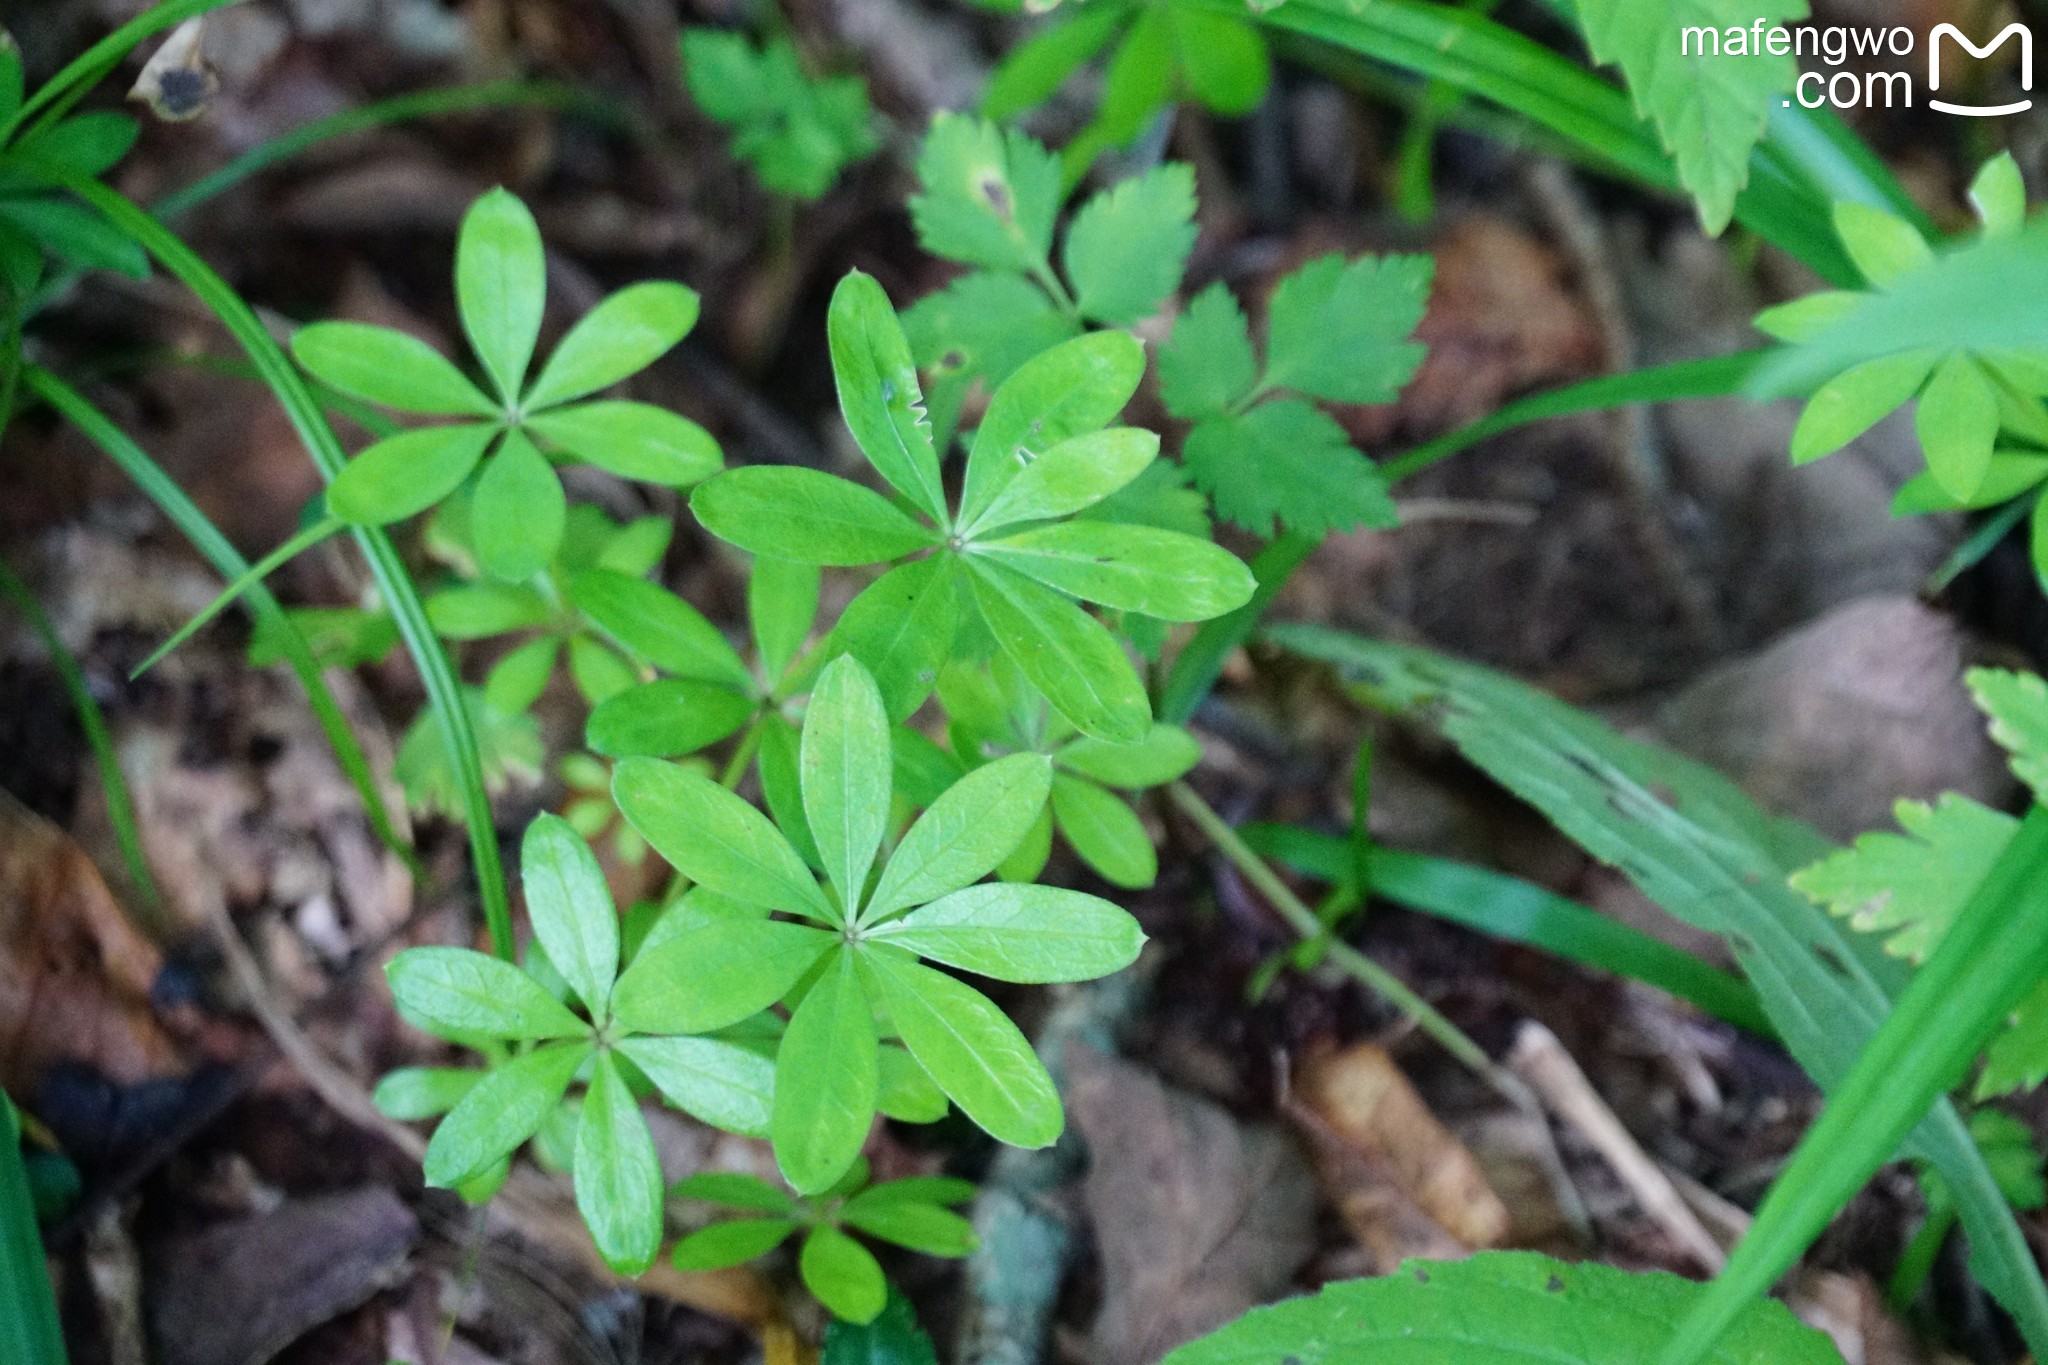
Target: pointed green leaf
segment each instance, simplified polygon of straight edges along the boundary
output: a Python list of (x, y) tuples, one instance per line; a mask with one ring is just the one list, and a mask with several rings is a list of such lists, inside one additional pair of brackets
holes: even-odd
[(621, 1023), (639, 1034), (702, 1034), (740, 1022), (782, 999), (835, 943), (832, 934), (779, 920), (704, 920), (643, 948), (620, 978), (613, 992), (613, 1013)]
[(876, 1238), (931, 1255), (952, 1258), (965, 1257), (979, 1248), (979, 1239), (968, 1219), (933, 1204), (911, 1200), (863, 1201), (858, 1197), (842, 1209), (843, 1223)]
[(617, 915), (604, 875), (588, 845), (564, 818), (545, 812), (529, 825), (522, 843), (521, 870), (527, 909), (536, 936), (550, 961), (595, 1018), (604, 1019), (619, 960), (619, 928)]
[(1938, 354), (1928, 348), (1882, 357), (1858, 364), (1825, 383), (1808, 400), (1795, 427), (1789, 446), (1794, 464), (1804, 464), (1836, 452), (1916, 394), (1932, 370)]
[(575, 1151), (574, 1189), (577, 1205), (605, 1262), (616, 1272), (632, 1278), (649, 1269), (660, 1249), (663, 1230), (664, 1180), (649, 1127), (609, 1051), (598, 1053), (582, 1108)]
[(799, 1270), (804, 1283), (836, 1317), (858, 1324), (870, 1323), (879, 1316), (887, 1301), (887, 1284), (881, 1268), (870, 1253), (842, 1231), (828, 1224), (813, 1228), (805, 1239), (799, 1259)]
[(826, 649), (854, 657), (872, 674), (891, 720), (905, 720), (925, 701), (952, 650), (961, 615), (955, 565), (949, 559), (936, 556), (896, 566), (857, 595), (841, 614)]
[(474, 640), (505, 634), (545, 624), (552, 614), (547, 598), (534, 589), (510, 584), (478, 583), (458, 585), (432, 593), (425, 603), (430, 624), (441, 638), (452, 640)]
[(1073, 437), (1050, 447), (1024, 466), (1000, 489), (975, 525), (966, 529), (970, 536), (1018, 523), (1064, 517), (1093, 506), (1137, 479), (1158, 456), (1159, 440), (1154, 433), (1137, 428), (1119, 427)]
[(817, 616), (821, 573), (816, 565), (765, 555), (756, 557), (748, 581), (747, 597), (749, 622), (761, 662), (762, 676), (771, 683), (779, 682), (808, 637)]
[(828, 340), (839, 403), (845, 420), (858, 445), (884, 480), (939, 524), (946, 520), (944, 494), (917, 373), (906, 337), (888, 297), (874, 278), (857, 270), (848, 273), (834, 291), (827, 317)]
[(803, 808), (800, 781), (800, 736), (798, 728), (777, 712), (767, 712), (759, 721), (758, 764), (763, 797), (774, 821), (808, 865), (822, 869), (822, 861), (817, 852)]
[(1051, 783), (1051, 765), (1041, 755), (1012, 754), (968, 773), (931, 804), (905, 834), (886, 865), (863, 915), (863, 923), (872, 923), (904, 907), (922, 904), (979, 880), (1014, 850), (1045, 805)]
[(739, 731), (757, 712), (757, 703), (726, 686), (687, 679), (666, 679), (629, 688), (609, 697), (593, 709), (586, 723), (585, 743), (595, 752), (610, 757), (682, 758)]
[(1136, 339), (1121, 331), (1100, 331), (1060, 343), (1020, 366), (996, 391), (975, 437), (968, 461), (959, 520), (964, 526), (979, 522), (995, 497), (1026, 465), (1068, 438), (1101, 429), (1118, 415), (1131, 398), (1144, 372), (1144, 351)]
[(579, 573), (567, 586), (571, 601), (600, 630), (636, 656), (677, 677), (718, 684), (741, 693), (751, 693), (755, 679), (721, 632), (690, 604), (674, 594), (643, 579), (603, 568)]
[(1973, 497), (1983, 482), (1990, 465), (2000, 425), (1997, 391), (1978, 365), (1965, 354), (1953, 354), (1938, 366), (1919, 398), (1915, 415), (1916, 432), (1926, 457), (1929, 471), (1950, 495), (1964, 502)]
[(1833, 220), (1838, 236), (1857, 267), (1873, 287), (1883, 289), (1897, 282), (1903, 275), (1932, 263), (1934, 254), (1918, 230), (1897, 215), (1864, 203), (1843, 199), (1833, 205)]
[(934, 1176), (915, 1176), (901, 1178), (870, 1186), (848, 1201), (846, 1209), (857, 1205), (869, 1207), (885, 1203), (910, 1202), (941, 1206), (964, 1204), (979, 1194), (979, 1187), (972, 1181), (954, 1177)]
[(998, 539), (974, 542), (972, 551), (1083, 600), (1172, 621), (1201, 621), (1222, 615), (1248, 602), (1257, 584), (1247, 567), (1235, 556), (1211, 542), (1151, 527), (1071, 520), (1031, 529)]
[(963, 115), (940, 113), (934, 119), (916, 162), (921, 191), (909, 200), (912, 219), (924, 250), (941, 257), (991, 269), (1026, 273), (1045, 264), (1061, 196), (1060, 163), (1027, 134)]
[(642, 1070), (669, 1103), (720, 1130), (763, 1139), (769, 1133), (775, 1062), (753, 1049), (719, 1039), (692, 1037), (640, 1037), (622, 1039), (616, 1046)]
[(518, 402), (520, 388), (536, 344), (545, 303), (545, 254), (540, 232), (529, 210), (511, 193), (499, 187), (480, 198), (465, 215), (458, 237), (455, 271), (457, 303), (465, 333), (504, 405), (510, 407)]
[(603, 300), (562, 338), (524, 398), (525, 409), (539, 411), (604, 389), (642, 370), (677, 344), (696, 322), (700, 303), (694, 290), (670, 281), (648, 281), (631, 285)]
[(752, 467), (730, 470), (697, 486), (690, 504), (699, 521), (716, 536), (753, 553), (794, 557), (818, 565), (851, 566), (892, 560), (939, 543), (937, 533), (916, 523), (878, 494), (858, 484), (814, 469)]
[(1811, 339), (1859, 308), (1865, 299), (1860, 292), (1844, 290), (1825, 290), (1815, 292), (1758, 313), (1751, 324), (1759, 330), (1777, 339), (1795, 343)]
[(714, 1223), (681, 1239), (672, 1252), (673, 1262), (678, 1269), (686, 1271), (705, 1271), (729, 1268), (752, 1260), (774, 1248), (796, 1230), (797, 1224), (792, 1220), (769, 1218), (749, 1218)]
[(423, 340), (390, 328), (350, 322), (320, 322), (298, 329), (290, 344), (298, 363), (317, 379), (344, 394), (404, 411), (437, 415), (494, 417), (500, 409), (448, 360)]
[(842, 1176), (858, 1156), (875, 1115), (878, 1084), (875, 1030), (870, 1007), (851, 949), (838, 949), (793, 1015), (778, 1052), (771, 1129), (776, 1157), (785, 1179), (799, 1192), (814, 1194), (830, 1186)]
[(1201, 746), (1194, 736), (1181, 727), (1159, 722), (1142, 740), (1127, 744), (1110, 744), (1084, 737), (1068, 743), (1053, 755), (1056, 765), (1111, 788), (1138, 789), (1156, 786), (1175, 780), (1194, 768), (1201, 756)]
[(1050, 857), (1053, 829), (1052, 815), (1049, 803), (1040, 808), (1034, 821), (1015, 851), (1001, 862), (996, 869), (997, 875), (1003, 882), (1018, 883), (1035, 882), (1041, 875)]
[(1108, 327), (1127, 327), (1153, 315), (1177, 288), (1195, 239), (1195, 180), (1191, 166), (1166, 162), (1095, 195), (1077, 213), (1068, 229), (1061, 256), (1081, 315)]
[(511, 964), (474, 950), (450, 947), (423, 947), (403, 950), (386, 967), (386, 977), (400, 1007), (413, 1022), (436, 1031), (510, 1039), (570, 1038), (585, 1035), (590, 1028), (525, 973)]
[(375, 526), (401, 520), (433, 506), (458, 488), (471, 473), (496, 434), (491, 426), (470, 424), (421, 428), (380, 440), (352, 458), (326, 490), (327, 507), (332, 514), (351, 525)]
[(405, 1067), (394, 1070), (381, 1077), (370, 1097), (378, 1110), (388, 1117), (403, 1122), (417, 1121), (437, 1117), (450, 1111), (487, 1073), (481, 1070), (466, 1068)]
[(498, 452), (487, 461), (478, 480), (470, 514), (471, 538), (480, 564), (493, 576), (506, 582), (525, 582), (548, 566), (560, 544), (566, 519), (566, 497), (553, 468), (521, 431), (508, 432)]
[(1127, 802), (1096, 784), (1061, 773), (1055, 776), (1052, 794), (1052, 811), (1059, 831), (1085, 863), (1110, 882), (1126, 889), (1150, 887), (1157, 877), (1157, 859), (1150, 836), (1140, 818)]
[(569, 672), (579, 692), (592, 707), (598, 707), (611, 698), (640, 685), (640, 676), (631, 664), (615, 652), (591, 637), (581, 634), (570, 637), (567, 648)]
[(1189, 420), (1223, 413), (1249, 393), (1257, 377), (1257, 362), (1246, 317), (1228, 286), (1218, 280), (1195, 297), (1177, 320), (1166, 344), (1161, 349), (1158, 361), (1162, 397), (1171, 415)]
[(655, 405), (623, 400), (597, 400), (557, 409), (527, 418), (523, 426), (576, 462), (601, 468), (623, 478), (673, 488), (690, 487), (721, 471), (724, 457), (716, 440), (697, 423)]
[(738, 1172), (718, 1171), (701, 1171), (676, 1183), (669, 1192), (673, 1198), (700, 1200), (727, 1206), (777, 1214), (794, 1212), (797, 1202), (780, 1188), (759, 1177)]
[(983, 94), (979, 111), (987, 119), (1008, 121), (1048, 101), (1080, 67), (1101, 51), (1130, 15), (1119, 6), (1086, 6), (1050, 17), (1055, 20), (1008, 49), (996, 67)]
[(969, 886), (868, 932), (870, 938), (976, 974), (1012, 982), (1043, 983), (1090, 980), (1119, 970), (1133, 962), (1146, 938), (1133, 918), (1118, 907), (1083, 893), (1046, 886), (992, 883)]
[(838, 890), (849, 919), (857, 912), (883, 835), (889, 808), (891, 763), (889, 721), (874, 680), (855, 658), (842, 654), (825, 667), (813, 689), (801, 734), (801, 788), (808, 825), (831, 882)]
[(718, 893), (743, 901), (834, 922), (839, 918), (799, 856), (765, 816), (743, 800), (707, 778), (676, 765), (648, 758), (628, 758), (618, 763), (613, 776), (613, 798), (627, 821), (678, 871)]
[(438, 1188), (454, 1188), (482, 1174), (533, 1136), (560, 1101), (576, 1071), (590, 1054), (591, 1046), (587, 1040), (544, 1046), (489, 1071), (438, 1125), (427, 1147), (423, 1162), (426, 1184)]
[(970, 562), (973, 599), (1001, 646), (1022, 672), (1071, 723), (1091, 736), (1124, 743), (1141, 737), (1151, 726), (1150, 706), (1143, 687), (1122, 648), (1105, 627), (1065, 599), (1003, 565), (978, 558)]

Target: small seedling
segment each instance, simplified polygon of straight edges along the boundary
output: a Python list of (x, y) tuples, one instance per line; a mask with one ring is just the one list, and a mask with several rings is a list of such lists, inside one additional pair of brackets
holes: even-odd
[(826, 193), (847, 166), (872, 154), (880, 144), (863, 79), (856, 75), (814, 78), (806, 74), (791, 42), (776, 37), (757, 49), (743, 34), (701, 28), (685, 30), (680, 39), (684, 80), (693, 98), (706, 113), (732, 130), (732, 155), (749, 163), (766, 189), (801, 200), (816, 200)]

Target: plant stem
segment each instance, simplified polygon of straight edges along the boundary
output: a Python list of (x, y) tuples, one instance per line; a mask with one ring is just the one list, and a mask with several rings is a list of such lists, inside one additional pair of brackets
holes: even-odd
[(1957, 1211), (1951, 1201), (1930, 1201), (1925, 1216), (1899, 1260), (1886, 1290), (1886, 1304), (1895, 1315), (1905, 1316), (1930, 1275), (1944, 1243), (1957, 1220)]

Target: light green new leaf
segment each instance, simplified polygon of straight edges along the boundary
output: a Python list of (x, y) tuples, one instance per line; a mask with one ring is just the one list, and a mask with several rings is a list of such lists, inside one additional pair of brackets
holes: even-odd
[(497, 395), (508, 408), (518, 402), (520, 388), (537, 341), (545, 303), (545, 253), (539, 229), (527, 207), (509, 192), (499, 187), (480, 198), (465, 215), (458, 237), (455, 268), (456, 299), (465, 334), (494, 386)]
[(577, 1206), (604, 1260), (615, 1272), (632, 1278), (650, 1269), (659, 1251), (663, 1230), (664, 1181), (650, 1129), (609, 1051), (598, 1053), (580, 1114), (574, 1161), (574, 1190)]
[(587, 843), (564, 818), (544, 812), (529, 825), (522, 841), (521, 868), (526, 905), (535, 935), (550, 961), (596, 1020), (605, 1019), (611, 988), (618, 969), (620, 942), (618, 919), (604, 875)]
[(678, 677), (713, 683), (744, 693), (751, 693), (754, 682), (751, 672), (720, 631), (687, 602), (659, 586), (638, 577), (606, 569), (593, 569), (577, 575), (568, 585), (569, 598), (595, 626), (631, 653)]
[(613, 992), (613, 1013), (620, 1022), (638, 1033), (701, 1034), (735, 1024), (778, 1002), (833, 945), (835, 936), (809, 927), (773, 920), (711, 919), (680, 930), (650, 946), (644, 946), (620, 978)]
[(839, 404), (845, 420), (858, 445), (884, 480), (940, 525), (946, 521), (944, 492), (911, 349), (887, 295), (872, 277), (856, 270), (848, 273), (834, 291), (827, 317), (828, 341)]
[(825, 566), (851, 566), (893, 560), (939, 543), (939, 535), (911, 519), (880, 495), (860, 485), (816, 470), (787, 467), (749, 467), (728, 471), (699, 485), (691, 496), (692, 511), (708, 531), (754, 554), (778, 555)]
[(1018, 1028), (985, 996), (950, 976), (881, 951), (861, 954), (864, 975), (885, 1003), (891, 1020), (909, 1051), (959, 1108), (993, 1137), (1017, 1147), (1040, 1148), (1055, 1142), (1065, 1124), (1058, 1093), (1040, 1060)]
[(586, 723), (585, 743), (595, 752), (610, 757), (679, 757), (691, 754), (736, 732), (757, 714), (757, 703), (723, 685), (686, 679), (666, 679), (629, 688), (610, 696), (592, 710)]
[(573, 461), (604, 469), (623, 478), (674, 488), (689, 487), (719, 472), (724, 460), (716, 438), (695, 422), (655, 405), (625, 400), (597, 400), (540, 413), (525, 420), (525, 429), (552, 444)]
[(1970, 185), (1968, 196), (1987, 236), (2000, 237), (2013, 235), (2023, 227), (2026, 210), (2026, 189), (2020, 170), (2010, 152), (2000, 152), (1982, 166)]
[(420, 947), (399, 952), (386, 967), (386, 976), (399, 1006), (411, 1021), (432, 1031), (510, 1039), (579, 1038), (590, 1027), (544, 990), (534, 979), (511, 964), (474, 950), (450, 947)]
[(769, 1135), (775, 1063), (758, 1051), (716, 1038), (640, 1036), (622, 1039), (616, 1046), (646, 1074), (669, 1103), (720, 1130), (758, 1138)]
[(981, 523), (990, 503), (1021, 470), (1060, 442), (1101, 428), (1114, 419), (1131, 398), (1144, 373), (1144, 351), (1136, 339), (1121, 331), (1100, 331), (1060, 343), (1027, 361), (1004, 381), (993, 396), (970, 450), (962, 493), (960, 521), (963, 526)]
[(1990, 718), (1990, 737), (2010, 754), (2012, 770), (2042, 804), (2048, 804), (2048, 686), (2038, 674), (1997, 669), (1977, 668), (1968, 671), (1964, 677), (1979, 710)]
[(446, 358), (422, 340), (394, 329), (351, 322), (319, 322), (302, 328), (291, 338), (292, 353), (299, 364), (317, 379), (344, 394), (404, 411), (436, 415), (494, 417), (500, 410)]
[(777, 1053), (771, 1133), (778, 1165), (791, 1186), (804, 1194), (817, 1194), (838, 1180), (858, 1156), (875, 1115), (878, 1086), (876, 1033), (868, 999), (857, 971), (854, 950), (842, 948), (835, 953), (795, 1011)]
[(1257, 361), (1246, 317), (1229, 287), (1219, 280), (1199, 293), (1180, 316), (1159, 355), (1158, 364), (1162, 397), (1171, 415), (1190, 421), (1224, 412), (1250, 392), (1257, 378)]
[(1086, 601), (1171, 621), (1201, 621), (1222, 615), (1248, 602), (1257, 584), (1247, 567), (1228, 551), (1208, 541), (1150, 527), (1071, 520), (1028, 530), (1001, 539), (976, 542), (972, 551), (1004, 563), (1016, 571)]
[(1027, 463), (1003, 486), (967, 533), (971, 536), (1018, 523), (1067, 516), (1096, 505), (1137, 479), (1157, 457), (1160, 442), (1155, 433), (1137, 428), (1119, 427), (1068, 438), (1048, 448)]
[(1122, 647), (1106, 628), (1071, 602), (1007, 567), (979, 557), (969, 561), (974, 602), (1001, 646), (1022, 673), (1075, 727), (1092, 736), (1117, 743), (1141, 738), (1151, 725), (1150, 705), (1143, 686)]
[(1793, 875), (1791, 885), (1868, 933), (1895, 931), (1885, 942), (1886, 952), (1918, 961), (1931, 952), (2010, 840), (2018, 820), (1953, 792), (1943, 794), (1935, 805), (1902, 799), (1893, 808), (1904, 835), (1876, 832), (1859, 836), (1851, 849), (1841, 850)]
[(673, 347), (690, 331), (699, 314), (698, 294), (683, 285), (666, 281), (648, 281), (629, 286), (603, 300), (565, 334), (526, 395), (522, 406), (531, 411), (555, 406), (606, 388), (645, 368)]
[(1919, 392), (1940, 354), (1933, 349), (1916, 349), (1863, 362), (1837, 375), (1814, 392), (1802, 412), (1789, 442), (1793, 463), (1804, 464), (1834, 453)]
[(627, 758), (616, 765), (612, 787), (614, 799), (625, 819), (678, 871), (714, 891), (740, 901), (799, 913), (831, 923), (839, 918), (800, 857), (764, 815), (739, 797), (707, 778), (677, 765), (647, 758)]
[(1916, 411), (1916, 431), (1931, 473), (1943, 489), (1960, 502), (1972, 499), (1986, 478), (2000, 426), (1999, 395), (1980, 367), (1965, 354), (1950, 355), (1937, 367), (1920, 396)]
[(560, 1102), (574, 1074), (592, 1052), (588, 1041), (543, 1046), (488, 1072), (443, 1119), (430, 1140), (422, 1164), (427, 1185), (454, 1189), (487, 1171), (532, 1136)]
[(935, 116), (916, 163), (921, 190), (908, 201), (913, 222), (924, 249), (940, 257), (993, 269), (1026, 273), (1045, 263), (1062, 194), (1059, 161), (1021, 130), (1008, 129), (964, 115), (941, 113)]
[(872, 923), (904, 907), (922, 904), (983, 878), (1017, 847), (1043, 808), (1051, 787), (1051, 764), (1040, 755), (1024, 753), (1006, 756), (971, 772), (947, 789), (907, 830), (888, 862), (863, 913), (862, 923)]
[(864, 1200), (858, 1195), (840, 1212), (844, 1223), (881, 1240), (935, 1256), (952, 1258), (965, 1257), (979, 1248), (979, 1239), (968, 1219), (930, 1203), (902, 1199)]
[(1195, 240), (1195, 182), (1191, 166), (1166, 162), (1092, 197), (1074, 217), (1063, 244), (1062, 259), (1081, 315), (1107, 327), (1125, 328), (1153, 315), (1176, 289)]
[(756, 556), (747, 586), (748, 615), (764, 678), (773, 683), (780, 680), (808, 637), (816, 617), (820, 590), (820, 572), (818, 566), (772, 556)]
[(1126, 744), (1110, 744), (1084, 737), (1071, 741), (1053, 755), (1057, 765), (1106, 786), (1133, 790), (1162, 785), (1186, 774), (1201, 760), (1201, 745), (1190, 733), (1178, 726), (1159, 723), (1141, 740)]
[(956, 566), (950, 559), (935, 556), (896, 566), (862, 591), (846, 606), (830, 637), (826, 652), (842, 652), (857, 659), (872, 674), (891, 720), (906, 720), (931, 692), (939, 670), (951, 654), (961, 615)]
[(801, 735), (801, 789), (808, 825), (830, 882), (837, 888), (848, 919), (855, 917), (888, 820), (891, 776), (890, 722), (874, 680), (855, 658), (842, 654), (825, 667), (812, 691)]
[(464, 424), (420, 428), (378, 441), (351, 459), (325, 491), (328, 510), (342, 520), (356, 526), (377, 526), (407, 518), (443, 500), (466, 480), (497, 433), (492, 426)]
[(714, 1223), (682, 1238), (672, 1252), (673, 1264), (682, 1271), (709, 1271), (737, 1266), (764, 1254), (785, 1240), (798, 1226), (793, 1220), (775, 1218), (746, 1218)]
[(1347, 264), (1341, 254), (1331, 253), (1305, 263), (1282, 279), (1269, 307), (1265, 385), (1342, 403), (1380, 403), (1393, 401), (1424, 358), (1426, 347), (1408, 339), (1423, 316), (1433, 275), (1434, 261), (1427, 255), (1363, 256)]
[(566, 519), (566, 497), (553, 468), (521, 430), (508, 431), (497, 453), (485, 463), (470, 509), (470, 537), (479, 562), (492, 576), (506, 582), (526, 582), (551, 563), (560, 544)]
[(1833, 204), (1832, 217), (1834, 228), (1851, 258), (1872, 288), (1885, 289), (1906, 275), (1934, 262), (1934, 254), (1919, 230), (1895, 214), (1862, 202), (1843, 200)]
[(372, 1103), (388, 1117), (404, 1123), (437, 1117), (450, 1111), (487, 1073), (477, 1069), (455, 1068), (406, 1067), (393, 1070), (380, 1078), (371, 1095)]
[(1151, 886), (1157, 876), (1157, 857), (1144, 823), (1127, 802), (1094, 783), (1062, 773), (1055, 776), (1052, 794), (1052, 811), (1058, 830), (1083, 861), (1111, 883), (1130, 890)]
[(1101, 898), (1059, 888), (997, 882), (966, 887), (870, 931), (870, 937), (942, 963), (996, 979), (1025, 984), (1090, 980), (1120, 970), (1134, 961), (1146, 938), (1131, 915)]
[(1801, 342), (1816, 336), (1860, 306), (1863, 296), (1854, 290), (1821, 290), (1764, 310), (1756, 315), (1752, 325), (1766, 334), (1787, 342)]
[(887, 1282), (880, 1267), (871, 1254), (843, 1232), (829, 1224), (813, 1228), (805, 1240), (799, 1258), (799, 1272), (805, 1284), (836, 1317), (858, 1324), (868, 1324), (878, 1317), (887, 1301)]
[(1329, 414), (1302, 400), (1285, 399), (1262, 403), (1241, 415), (1212, 417), (1197, 424), (1186, 440), (1182, 457), (1197, 486), (1211, 496), (1217, 515), (1261, 536), (1276, 535), (1276, 526), (1312, 535), (1357, 528), (1388, 529), (1399, 520), (1385, 481), (1373, 464), (1351, 446), (1342, 427)]

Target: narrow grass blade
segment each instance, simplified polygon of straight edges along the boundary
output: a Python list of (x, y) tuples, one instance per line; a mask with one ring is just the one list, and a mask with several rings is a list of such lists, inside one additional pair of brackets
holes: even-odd
[(0, 1359), (49, 1365), (63, 1365), (67, 1358), (26, 1171), (20, 1155), (20, 1124), (17, 1112), (4, 1094), (0, 1094)]
[(182, 626), (131, 671), (130, 680), (138, 678), (194, 634), (250, 588), (261, 582), (283, 564), (343, 529), (343, 524), (335, 518), (329, 517), (299, 532), (232, 580), (215, 599)]

